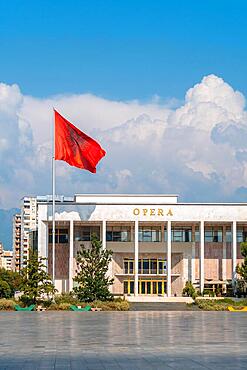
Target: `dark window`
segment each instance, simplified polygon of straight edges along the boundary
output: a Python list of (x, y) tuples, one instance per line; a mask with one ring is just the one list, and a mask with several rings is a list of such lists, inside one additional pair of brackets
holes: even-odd
[(130, 294), (134, 294), (134, 281), (130, 281)]
[(157, 272), (157, 259), (151, 259), (150, 262), (150, 273), (152, 274), (156, 274)]
[(172, 241), (175, 242), (191, 242), (192, 240), (192, 229), (190, 228), (183, 227), (179, 227), (177, 228), (172, 228)]
[(139, 227), (139, 232), (138, 234), (139, 242), (160, 242), (161, 240), (161, 228), (159, 227), (150, 227), (143, 226)]
[(222, 228), (218, 227), (218, 229), (214, 229), (213, 227), (207, 227), (205, 230), (205, 242), (213, 242), (215, 243), (222, 242), (223, 238), (223, 235)]
[(130, 226), (114, 226), (110, 227), (111, 226), (107, 227), (106, 235), (106, 239), (107, 241), (116, 242), (128, 242), (131, 240), (130, 233), (131, 235), (131, 230)]
[(144, 259), (143, 262), (143, 274), (149, 274), (149, 260), (148, 259)]
[(75, 241), (91, 241), (93, 235), (96, 235), (97, 238), (100, 239), (100, 227), (98, 226), (75, 226), (75, 232), (74, 230), (75, 237)]
[[(58, 243), (63, 244), (68, 243), (69, 240), (68, 235), (68, 229), (55, 229), (55, 243)], [(52, 243), (52, 229), (49, 229), (49, 243)]]

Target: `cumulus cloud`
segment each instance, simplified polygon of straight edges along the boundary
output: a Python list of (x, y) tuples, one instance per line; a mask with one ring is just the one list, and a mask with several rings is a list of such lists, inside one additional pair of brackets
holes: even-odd
[(183, 201), (233, 201), (244, 200), (247, 193), (247, 150), (245, 146), (247, 135), (247, 114), (245, 108), (245, 98), (241, 93), (235, 90), (221, 78), (214, 75), (204, 76), (204, 79), (186, 92), (184, 102), (178, 107), (172, 109), (172, 104), (165, 104), (157, 98), (146, 104), (135, 101), (112, 101), (88, 94), (50, 97), (45, 100), (23, 95), (17, 85), (0, 84), (0, 144), (1, 166), (0, 188), (1, 192), (0, 207), (18, 206), (19, 198), (27, 194), (50, 194), (51, 184), (51, 141), (53, 116), (52, 107), (54, 107), (85, 132), (96, 137), (107, 151), (107, 155), (100, 164), (97, 175), (92, 174), (73, 168), (62, 162), (57, 162), (57, 188), (59, 193), (70, 195), (76, 193), (90, 192), (125, 193), (179, 193)]

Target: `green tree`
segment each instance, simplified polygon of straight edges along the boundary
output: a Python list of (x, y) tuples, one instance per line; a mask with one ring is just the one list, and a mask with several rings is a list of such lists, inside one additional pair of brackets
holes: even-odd
[(98, 240), (97, 236), (93, 235), (91, 242), (91, 248), (86, 249), (83, 245), (77, 255), (77, 274), (74, 280), (78, 285), (74, 289), (75, 294), (80, 301), (91, 302), (95, 300), (103, 300), (101, 301), (111, 300), (113, 297), (109, 290), (109, 286), (113, 284), (114, 279), (107, 276), (108, 267), (110, 262), (112, 258), (112, 251), (108, 250), (102, 248), (102, 242)]
[(21, 289), (28, 300), (29, 303), (36, 303), (37, 301), (43, 294), (52, 295), (56, 292), (56, 290), (52, 282), (50, 277), (46, 271), (46, 266), (43, 262), (47, 259), (45, 258), (39, 257), (37, 253), (30, 250), (29, 253), (29, 258), (27, 262), (27, 267), (22, 270), (22, 278)]
[(2, 293), (0, 293), (0, 297), (2, 297), (4, 296), (4, 292), (3, 287), (5, 286), (8, 291), (10, 288), (10, 294), (9, 292), (5, 293), (10, 297), (14, 296), (14, 294), (16, 290), (20, 290), (20, 287), (22, 279), (21, 275), (17, 272), (7, 270), (3, 268), (0, 268), (0, 281), (7, 283), (7, 286), (6, 284), (2, 284)]
[(13, 295), (10, 287), (8, 283), (9, 282), (3, 281), (5, 280), (0, 280), (0, 298), (11, 298)]
[(247, 282), (247, 242), (243, 242), (242, 244), (241, 242), (241, 253), (244, 258), (244, 260), (242, 263), (237, 265), (236, 270), (237, 274), (240, 276), (240, 280), (237, 284), (238, 287), (242, 286), (241, 290), (246, 290)]

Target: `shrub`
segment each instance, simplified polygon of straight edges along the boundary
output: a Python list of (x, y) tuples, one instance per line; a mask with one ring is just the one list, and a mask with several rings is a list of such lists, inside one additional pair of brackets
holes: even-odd
[(196, 295), (196, 291), (191, 281), (187, 281), (184, 288), (183, 287), (183, 291), (182, 294), (193, 298), (194, 299), (193, 297), (197, 296)]
[(60, 311), (69, 310), (71, 305), (72, 304), (67, 303), (63, 303), (55, 304), (57, 303), (52, 303), (48, 308), (48, 310), (53, 310)]
[(0, 299), (0, 310), (14, 310), (16, 303), (14, 300), (7, 299), (3, 298), (4, 299)]
[(64, 303), (68, 303), (72, 305), (73, 304), (79, 304), (79, 302), (77, 298), (70, 292), (71, 293), (62, 293), (59, 295), (55, 295), (54, 299), (56, 304)]
[(93, 307), (97, 307), (102, 309), (102, 311), (128, 311), (129, 309), (129, 302), (121, 299), (122, 298), (111, 301), (105, 302), (99, 301), (95, 301), (91, 303), (92, 308)]
[(238, 307), (239, 309), (244, 307), (247, 306), (247, 300), (235, 301), (229, 298), (225, 298), (221, 300), (214, 300), (206, 299), (208, 300), (197, 299), (195, 302), (195, 303), (200, 309), (208, 311), (224, 311), (228, 310), (228, 307), (229, 305)]
[(24, 294), (20, 297), (20, 305), (23, 306), (28, 306), (32, 304), (33, 304), (33, 300), (28, 296)]
[(223, 304), (219, 301), (211, 300), (203, 300), (198, 299), (197, 301), (196, 299), (196, 303), (199, 308), (206, 311), (223, 311), (227, 310), (228, 304)]
[(203, 295), (207, 295), (211, 297), (214, 297), (215, 295), (215, 294), (212, 290), (208, 289), (204, 289), (203, 291)]
[(53, 301), (51, 300), (45, 300), (40, 303), (46, 308), (48, 308), (52, 305), (50, 304), (53, 304)]

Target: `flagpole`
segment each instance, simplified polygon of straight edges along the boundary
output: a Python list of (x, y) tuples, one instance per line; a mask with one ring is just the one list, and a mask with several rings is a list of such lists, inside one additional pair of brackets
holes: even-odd
[(55, 119), (53, 125), (53, 126), (52, 154), (52, 280), (55, 287), (55, 184), (56, 186), (55, 181)]

